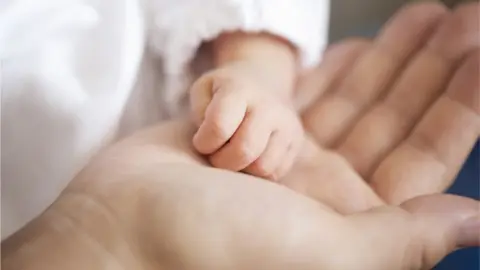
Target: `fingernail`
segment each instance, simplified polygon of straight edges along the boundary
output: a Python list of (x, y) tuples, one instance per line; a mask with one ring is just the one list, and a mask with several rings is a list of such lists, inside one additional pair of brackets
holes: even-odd
[(475, 247), (480, 246), (480, 215), (473, 217), (466, 220), (461, 225), (457, 241), (458, 246), (463, 247)]

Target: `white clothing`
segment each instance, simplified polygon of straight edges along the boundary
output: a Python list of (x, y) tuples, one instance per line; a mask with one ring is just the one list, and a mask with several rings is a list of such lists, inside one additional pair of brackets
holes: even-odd
[(102, 147), (116, 139), (152, 123), (181, 113), (186, 87), (195, 76), (189, 70), (189, 66), (202, 42), (213, 39), (221, 32), (230, 30), (265, 31), (284, 37), (298, 47), (304, 67), (316, 65), (327, 42), (329, 0), (29, 0), (3, 0), (0, 4), (0, 47), (2, 99), (1, 104), (2, 116), (1, 139), (2, 161), (1, 165), (2, 195), (1, 201), (2, 239), (19, 229), (46, 208), (90, 158)]

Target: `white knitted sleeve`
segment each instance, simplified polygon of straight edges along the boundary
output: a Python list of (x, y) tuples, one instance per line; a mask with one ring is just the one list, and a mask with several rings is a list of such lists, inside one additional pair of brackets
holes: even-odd
[[(200, 45), (205, 41), (211, 40), (224, 31), (240, 30), (252, 32), (264, 31), (284, 38), (297, 47), (303, 67), (311, 67), (320, 61), (321, 54), (327, 43), (330, 0), (175, 0), (148, 0), (147, 11), (151, 20), (149, 34), (150, 45), (155, 53), (161, 56), (164, 62), (164, 70), (167, 76), (174, 77), (181, 77)], [(178, 88), (173, 85), (164, 91), (177, 91), (169, 88)], [(174, 99), (168, 102), (175, 102)], [(175, 96), (181, 94), (177, 92)]]

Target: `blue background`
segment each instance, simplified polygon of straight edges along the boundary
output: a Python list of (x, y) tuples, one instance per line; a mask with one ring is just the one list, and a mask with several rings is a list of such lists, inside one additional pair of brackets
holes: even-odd
[[(480, 145), (478, 142), (460, 173), (454, 185), (450, 188), (449, 193), (466, 196), (480, 200)], [(437, 270), (449, 270), (453, 269), (470, 270), (476, 270), (480, 269), (480, 248), (470, 248), (468, 249), (460, 250), (449, 256), (434, 269)]]

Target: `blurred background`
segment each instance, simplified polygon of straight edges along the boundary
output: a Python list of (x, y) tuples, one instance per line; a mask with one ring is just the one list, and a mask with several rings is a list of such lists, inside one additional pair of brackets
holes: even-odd
[[(365, 36), (369, 37), (374, 36), (379, 29), (399, 8), (407, 3), (414, 2), (427, 1), (429, 0), (331, 0), (331, 19), (330, 42), (334, 42), (347, 37), (356, 36)], [(480, 143), (477, 143), (470, 156), (459, 175), (454, 185), (450, 188), (449, 193), (457, 194), (474, 198), (480, 199)], [(480, 248), (471, 248), (458, 251), (448, 257), (437, 266), (434, 270), (450, 270), (454, 269), (465, 270), (480, 270)], [(475, 0), (443, 0), (442, 2), (451, 7), (464, 2), (472, 2)]]
[[(333, 42), (354, 35), (370, 35), (375, 33), (378, 28), (382, 25), (402, 6), (408, 3), (434, 1), (436, 0), (331, 0), (331, 7), (332, 11), (331, 16), (330, 40)], [(439, 0), (435, 2), (444, 2), (447, 6), (452, 7), (460, 3), (475, 2), (475, 0)]]

